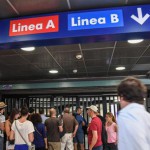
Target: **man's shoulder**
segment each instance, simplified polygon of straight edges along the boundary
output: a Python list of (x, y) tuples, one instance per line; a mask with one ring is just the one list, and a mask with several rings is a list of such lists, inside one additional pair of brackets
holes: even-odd
[(92, 119), (91, 123), (96, 124), (101, 124), (103, 122), (99, 119), (101, 118), (95, 117), (96, 118)]

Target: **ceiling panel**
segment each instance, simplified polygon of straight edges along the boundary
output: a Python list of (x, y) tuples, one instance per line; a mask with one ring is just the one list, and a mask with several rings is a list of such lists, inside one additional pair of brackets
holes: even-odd
[(83, 68), (84, 66), (84, 62), (81, 60), (78, 60), (74, 61), (64, 61), (60, 62), (61, 66), (66, 69), (68, 68), (74, 70), (72, 69)]
[(65, 0), (10, 0), (10, 1), (15, 8), (16, 8), (20, 15), (28, 15), (39, 14), (53, 12), (64, 11), (68, 11), (69, 9), (67, 3), (67, 1)]
[(53, 61), (52, 57), (48, 54), (47, 54), (43, 53), (45, 54), (40, 55), (42, 54), (31, 54), (33, 55), (30, 54), (26, 55), (22, 55), (22, 57), (29, 61), (31, 63), (48, 63), (46, 62), (52, 63)]
[(118, 41), (116, 45), (117, 48), (121, 47), (125, 47), (125, 48), (129, 47), (127, 48), (132, 47), (145, 47), (149, 45), (150, 43), (150, 41), (148, 40), (144, 40), (143, 42), (134, 44), (129, 43), (126, 41)]
[(86, 66), (89, 67), (98, 66), (102, 66), (109, 65), (110, 60), (109, 59), (108, 57), (107, 59), (97, 60), (98, 59), (93, 59), (85, 61)]
[(145, 49), (145, 47), (135, 47), (137, 48), (131, 47), (133, 48), (129, 47), (127, 48), (116, 48), (114, 54), (114, 58), (127, 57), (139, 57)]
[(17, 55), (17, 53), (15, 51), (11, 50), (0, 50), (0, 56), (8, 55), (6, 56), (11, 55), (9, 56), (13, 55)]
[(73, 44), (71, 45), (67, 45), (55, 46), (51, 46), (47, 47), (50, 52), (66, 52), (77, 51), (81, 50), (79, 49), (79, 45), (77, 44)]
[(10, 6), (7, 2), (6, 0), (0, 0), (0, 19), (9, 18), (13, 16), (14, 17), (18, 15), (15, 13), (15, 12)]
[(115, 43), (116, 42), (99, 42), (97, 43), (83, 44), (81, 44), (81, 49), (83, 50), (87, 50), (98, 49), (102, 48), (100, 49), (109, 48), (113, 48)]
[(103, 72), (107, 72), (108, 68), (108, 66), (105, 66), (101, 67), (87, 67), (87, 72), (90, 73)]
[(85, 59), (86, 62), (88, 59), (103, 59), (110, 58), (112, 54), (113, 49), (111, 48), (107, 49), (103, 49), (97, 50), (83, 51), (83, 55)]
[(133, 4), (131, 5), (144, 4), (149, 4), (150, 2), (149, 0), (127, 0), (127, 4), (129, 5)]
[(114, 65), (130, 65), (136, 63), (137, 59), (138, 61), (138, 56), (137, 58), (133, 57), (134, 58), (126, 58), (112, 59), (112, 60), (111, 64)]
[(59, 66), (56, 62), (52, 61), (53, 62), (41, 63), (32, 63), (40, 69), (47, 69), (47, 70), (59, 68)]
[(133, 72), (135, 70), (136, 71), (137, 70), (141, 71), (144, 70), (148, 70), (146, 71), (150, 70), (150, 64), (137, 64), (132, 68)]
[(144, 56), (150, 56), (150, 45), (149, 48), (143, 55)]
[(77, 54), (81, 54), (80, 51), (73, 51), (71, 52), (61, 52), (63, 53), (57, 52), (52, 52), (53, 57), (59, 62), (61, 63), (63, 61), (76, 61), (77, 60), (76, 57)]
[(69, 0), (71, 5), (71, 7), (73, 10), (76, 9), (84, 9), (95, 8), (110, 7), (123, 5), (125, 4), (125, 0), (116, 1), (108, 0), (103, 1), (105, 0), (100, 1), (102, 0)]
[(149, 64), (150, 66), (150, 57), (141, 57), (138, 62), (138, 64)]
[(25, 64), (28, 62), (26, 61), (21, 57), (19, 55), (5, 56), (0, 55), (0, 60), (3, 62), (5, 62), (5, 64), (16, 64), (14, 65), (19, 64)]

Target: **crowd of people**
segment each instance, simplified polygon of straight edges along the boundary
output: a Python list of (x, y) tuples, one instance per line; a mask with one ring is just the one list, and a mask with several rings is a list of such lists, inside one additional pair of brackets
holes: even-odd
[(43, 150), (47, 149), (50, 150), (85, 150), (84, 143), (84, 135), (87, 134), (88, 140), (88, 144), (89, 150), (150, 150), (150, 125), (149, 121), (150, 119), (150, 115), (145, 109), (143, 105), (144, 99), (146, 95), (147, 90), (144, 84), (143, 84), (137, 79), (132, 77), (128, 77), (119, 84), (118, 89), (118, 94), (120, 99), (120, 103), (121, 109), (118, 116), (117, 123), (114, 115), (110, 112), (106, 113), (105, 119), (98, 114), (98, 109), (94, 104), (87, 108), (87, 115), (91, 118), (89, 122), (86, 121), (82, 115), (82, 107), (76, 107), (76, 112), (72, 114), (69, 107), (65, 107), (62, 115), (58, 117), (55, 107), (49, 110), (50, 117), (45, 117), (43, 110), (40, 110), (39, 113), (34, 113), (33, 107), (31, 113), (27, 107), (23, 107), (20, 111), (18, 109), (14, 108), (6, 121), (3, 114), (7, 106), (4, 102), (0, 102), (0, 150), (3, 150), (4, 138), (4, 131), (7, 137), (6, 148), (8, 150), (30, 150), (28, 149)]

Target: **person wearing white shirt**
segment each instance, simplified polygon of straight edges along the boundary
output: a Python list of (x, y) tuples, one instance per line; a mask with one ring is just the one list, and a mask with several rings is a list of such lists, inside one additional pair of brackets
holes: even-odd
[(119, 112), (118, 121), (118, 150), (150, 150), (150, 115), (145, 109), (143, 104), (144, 102), (144, 98), (146, 97), (147, 93), (147, 89), (145, 85), (143, 84), (137, 79), (133, 77), (128, 77), (121, 82), (118, 87), (118, 94), (120, 97), (120, 101), (121, 111)]
[(28, 150), (28, 146), (33, 142), (34, 138), (33, 131), (34, 133), (34, 127), (32, 123), (32, 122), (27, 120), (28, 116), (29, 113), (28, 108), (24, 107), (21, 110), (21, 117), (20, 119), (13, 122), (10, 135), (10, 140), (16, 139), (15, 140), (15, 150)]
[(43, 125), (44, 124), (46, 119), (47, 119), (49, 118), (45, 116), (44, 111), (45, 110), (41, 109), (39, 111), (39, 115), (40, 113), (42, 120)]

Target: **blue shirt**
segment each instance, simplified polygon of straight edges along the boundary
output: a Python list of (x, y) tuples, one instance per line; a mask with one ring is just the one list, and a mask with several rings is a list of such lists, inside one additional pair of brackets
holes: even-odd
[(41, 114), (42, 122), (44, 124), (47, 118), (48, 119), (48, 117), (47, 117), (43, 114)]
[(82, 124), (82, 123), (84, 120), (82, 116), (78, 114), (76, 114), (76, 119), (79, 125), (78, 128), (77, 133), (83, 133)]
[(144, 106), (136, 103), (131, 103), (125, 107), (119, 112), (118, 123), (118, 149), (121, 150), (150, 150), (150, 114), (145, 110)]
[[(34, 143), (36, 148), (46, 147), (45, 146), (44, 138), (46, 138), (46, 133), (44, 124), (40, 123), (37, 124), (33, 126), (36, 127), (35, 130), (34, 135), (34, 139), (33, 143)], [(37, 131), (38, 129), (38, 133)]]

